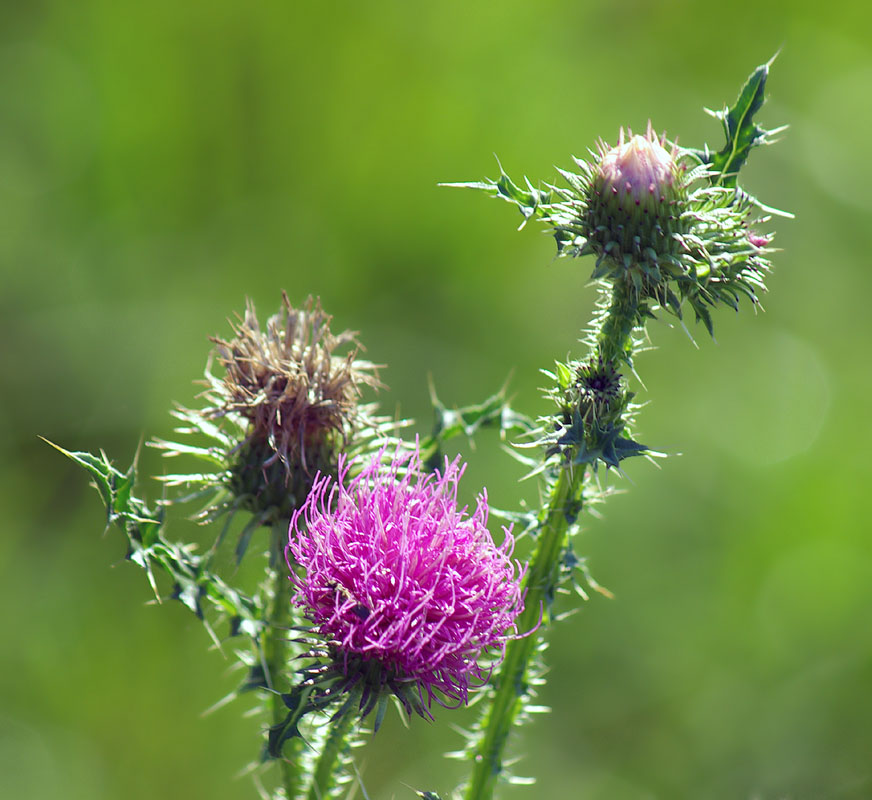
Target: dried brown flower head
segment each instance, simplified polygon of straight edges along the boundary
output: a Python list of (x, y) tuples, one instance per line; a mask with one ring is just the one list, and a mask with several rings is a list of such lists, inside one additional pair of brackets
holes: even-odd
[[(249, 511), (252, 515), (240, 534), (236, 550), (237, 562), (244, 556), (254, 531), (261, 526), (272, 526), (275, 531), (284, 531), (293, 512), (303, 505), (318, 473), (335, 476), (342, 453), (350, 459), (395, 433), (397, 421), (375, 415), (375, 404), (360, 402), (363, 388), (380, 386), (375, 365), (358, 357), (361, 348), (353, 332), (330, 333), (331, 317), (323, 311), (319, 300), (307, 299), (303, 306), (295, 309), (283, 291), (281, 308), (260, 327), (253, 303), (247, 300), (245, 313), (232, 322), (232, 338), (211, 337), (215, 347), (205, 371), (205, 386), (200, 409), (177, 407), (172, 414), (184, 424), (176, 429), (181, 442), (158, 440), (149, 443), (169, 457), (191, 456), (208, 465), (206, 469), (165, 475), (162, 480), (170, 488), (184, 487), (188, 493), (164, 500), (166, 504), (198, 501), (202, 504), (196, 518), (207, 523), (229, 513), (230, 517), (212, 548), (217, 548), (237, 510)], [(212, 372), (216, 361), (223, 369), (223, 377)], [(277, 559), (280, 548), (270, 552)]]
[[(235, 337), (229, 341), (213, 337), (219, 362), (227, 372), (217, 393), (220, 404), (215, 410), (215, 416), (236, 412), (251, 422), (250, 439), (266, 439), (278, 459), (290, 470), (298, 465), (309, 471), (308, 451), (320, 447), (326, 438), (334, 434), (345, 439), (357, 420), (359, 394), (362, 387), (379, 385), (374, 366), (357, 358), (360, 346), (350, 330), (334, 336), (330, 330), (331, 317), (323, 311), (319, 300), (308, 299), (302, 308), (295, 309), (283, 291), (282, 310), (267, 320), (265, 332), (261, 330), (252, 301), (247, 301), (245, 315), (233, 326)], [(335, 352), (346, 344), (353, 348), (342, 356)]]
[(222, 379), (207, 369), (207, 406), (198, 413), (206, 419), (230, 418), (246, 432), (230, 455), (228, 480), (230, 491), (254, 512), (277, 506), (285, 513), (303, 502), (316, 472), (334, 471), (340, 449), (344, 449), (354, 432), (371, 424), (368, 406), (359, 404), (362, 387), (379, 385), (375, 365), (357, 358), (361, 348), (353, 332), (346, 331), (334, 336), (330, 329), (331, 316), (324, 312), (319, 301), (309, 298), (301, 308), (294, 308), (283, 291), (281, 310), (266, 321), (265, 330), (260, 326), (253, 303), (247, 300), (245, 313), (232, 324), (234, 336), (228, 340), (211, 337), (216, 346), (214, 356), (226, 372)]

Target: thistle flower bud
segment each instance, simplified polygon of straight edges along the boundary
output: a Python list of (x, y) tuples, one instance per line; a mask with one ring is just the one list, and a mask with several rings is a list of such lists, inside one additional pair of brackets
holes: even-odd
[(753, 148), (772, 143), (784, 127), (766, 130), (753, 119), (763, 103), (763, 94), (771, 61), (754, 70), (733, 106), (709, 113), (722, 122), (727, 141), (721, 150), (680, 148), (655, 135), (650, 121), (643, 136), (621, 129), (617, 143), (613, 148), (602, 142), (589, 159), (574, 158), (578, 171), (558, 170), (568, 187), (550, 184), (538, 189), (527, 179), (519, 186), (502, 170), (498, 179), (447, 185), (474, 188), (516, 205), (526, 221), (536, 217), (552, 229), (560, 255), (575, 257), (592, 254), (598, 257), (591, 278), (601, 282), (601, 288), (634, 315), (622, 341), (660, 308), (681, 318), (683, 305), (690, 305), (696, 317), (713, 334), (712, 309), (723, 303), (737, 310), (742, 295), (756, 305), (769, 268), (770, 238), (753, 232), (754, 226), (769, 221), (770, 215), (793, 216), (764, 205), (738, 186), (738, 174)]
[(665, 136), (658, 139), (649, 123), (644, 137), (621, 129), (617, 146), (610, 148), (600, 141), (599, 155), (589, 187), (583, 231), (591, 250), (619, 269), (628, 270), (637, 265), (657, 265), (661, 258), (674, 258), (680, 245), (675, 235), (685, 232), (686, 225), (682, 221), (683, 204), (687, 195), (683, 168), (677, 161), (677, 146), (667, 150)]
[(557, 364), (556, 385), (548, 394), (556, 402), (559, 410), (537, 443), (544, 445), (548, 456), (558, 454), (574, 465), (590, 464), (595, 470), (600, 462), (608, 468), (618, 468), (622, 459), (650, 452), (648, 447), (630, 438), (628, 431), (636, 407), (632, 403), (634, 394), (626, 390), (625, 380), (617, 368), (617, 362), (598, 354), (585, 361)]
[(623, 404), (624, 396), (621, 381), (622, 377), (612, 361), (603, 361), (602, 355), (580, 364), (576, 367), (575, 388), (577, 395), (577, 405), (582, 418), (586, 421), (605, 420), (612, 412), (619, 411)]

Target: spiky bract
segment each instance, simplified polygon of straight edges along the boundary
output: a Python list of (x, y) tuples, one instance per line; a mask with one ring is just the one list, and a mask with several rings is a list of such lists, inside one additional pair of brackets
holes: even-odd
[(287, 552), (291, 566), (299, 565), (300, 574), (294, 573), (294, 603), (302, 607), (325, 643), (329, 664), (323, 667), (325, 678), (341, 680), (343, 688), (363, 687), (360, 705), (363, 716), (390, 693), (397, 695), (406, 709), (428, 717), (432, 701), (451, 706), (466, 703), (470, 687), (485, 682), (515, 629), (514, 623), (523, 606), (520, 585), (522, 569), (511, 558), (513, 539), (507, 528), (501, 545), (496, 545), (486, 527), (488, 508), (485, 492), (478, 496), (474, 513), (458, 507), (458, 483), (465, 469), (459, 458), (433, 473), (424, 473), (418, 449), (408, 454), (379, 452), (350, 480), (348, 462), (342, 461), (337, 479), (319, 476), (304, 506), (293, 515)]

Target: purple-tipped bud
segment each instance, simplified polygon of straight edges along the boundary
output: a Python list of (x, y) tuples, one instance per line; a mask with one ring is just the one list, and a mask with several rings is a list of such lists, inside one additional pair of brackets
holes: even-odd
[(674, 156), (675, 150), (671, 153), (665, 149), (662, 143), (653, 134), (649, 123), (647, 136), (630, 134), (630, 139), (625, 144), (623, 128), (620, 132), (618, 145), (605, 152), (598, 166), (597, 182), (604, 195), (618, 198), (619, 206), (628, 207), (628, 201), (654, 212), (659, 204), (670, 202), (676, 198), (675, 186), (678, 176)]
[(677, 146), (667, 149), (665, 137), (655, 136), (650, 121), (645, 135), (634, 135), (621, 129), (617, 145), (611, 148), (601, 142), (599, 158), (593, 166), (583, 230), (584, 235), (593, 251), (622, 272), (635, 267), (646, 273), (657, 267), (661, 259), (675, 256), (679, 247), (675, 234), (684, 233), (685, 224), (682, 219), (687, 192), (684, 169), (677, 161)]

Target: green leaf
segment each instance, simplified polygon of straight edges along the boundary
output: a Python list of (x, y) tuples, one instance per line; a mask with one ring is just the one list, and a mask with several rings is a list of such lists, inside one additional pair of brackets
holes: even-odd
[(470, 188), (484, 191), (491, 196), (501, 198), (517, 206), (524, 218), (524, 222), (532, 216), (547, 216), (547, 212), (541, 208), (551, 203), (552, 191), (536, 189), (525, 177), (526, 190), (516, 185), (503, 170), (500, 164), (500, 176), (497, 180), (487, 179), (481, 182), (440, 183), (440, 186), (455, 188)]
[(573, 373), (569, 366), (561, 362), (556, 362), (557, 376), (558, 383), (560, 388), (565, 390), (573, 383)]
[(281, 694), (282, 703), (290, 710), (283, 720), (270, 727), (262, 756), (262, 761), (281, 758), (284, 744), (291, 739), (302, 736), (299, 725), (304, 716), (311, 713), (320, 711), (335, 701), (334, 695), (310, 684), (300, 684), (293, 687), (290, 692)]
[(44, 441), (88, 471), (107, 508), (108, 522), (117, 526), (126, 535), (128, 546), (126, 558), (146, 571), (150, 585), (157, 599), (161, 600), (155, 578), (157, 572), (167, 575), (173, 584), (172, 597), (182, 603), (206, 624), (203, 602), (207, 601), (220, 615), (228, 620), (231, 635), (243, 633), (256, 640), (263, 627), (263, 612), (258, 602), (230, 587), (209, 569), (207, 560), (191, 552), (191, 546), (168, 541), (164, 536), (164, 510), (162, 506), (152, 509), (134, 494), (136, 479), (136, 459), (125, 473), (115, 468), (103, 452), (98, 457), (86, 452), (71, 452), (48, 441)]
[(289, 713), (283, 721), (269, 728), (265, 751), (263, 757), (263, 761), (268, 758), (277, 759), (281, 758), (282, 750), (286, 741), (296, 737), (302, 737), (298, 726), (299, 718), (295, 713)]
[(438, 398), (431, 385), (431, 401), (435, 414), (433, 433), (420, 441), (420, 453), (427, 469), (441, 468), (442, 445), (449, 440), (463, 434), (471, 439), (482, 428), (498, 428), (502, 437), (511, 432), (528, 432), (534, 429), (535, 425), (528, 417), (512, 409), (505, 396), (504, 388), (481, 403), (454, 409), (447, 408)]
[(755, 147), (773, 142), (775, 136), (785, 130), (786, 126), (768, 130), (761, 127), (754, 122), (754, 117), (762, 106), (765, 100), (764, 91), (770, 68), (777, 54), (770, 61), (756, 68), (743, 87), (734, 105), (719, 111), (706, 110), (709, 114), (721, 121), (726, 138), (726, 143), (723, 149), (716, 153), (705, 151), (690, 151), (718, 175), (712, 183), (730, 188), (736, 188), (739, 171), (746, 161), (751, 150)]
[(247, 550), (253, 535), (261, 526), (267, 523), (272, 513), (271, 510), (254, 516), (249, 520), (241, 532), (235, 550), (235, 557), (237, 566), (240, 564)]

